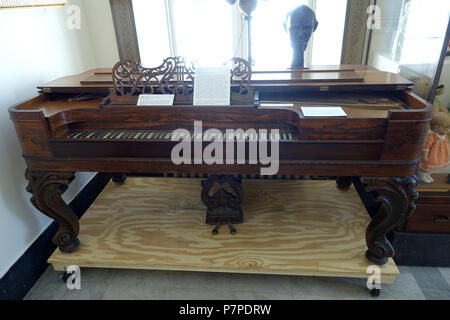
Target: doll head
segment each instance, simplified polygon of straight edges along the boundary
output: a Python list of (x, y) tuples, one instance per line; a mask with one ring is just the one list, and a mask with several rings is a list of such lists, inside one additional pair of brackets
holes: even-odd
[(442, 112), (433, 115), (430, 125), (431, 130), (432, 130), (441, 135), (445, 135), (449, 133), (448, 132), (450, 127), (450, 115), (446, 113)]

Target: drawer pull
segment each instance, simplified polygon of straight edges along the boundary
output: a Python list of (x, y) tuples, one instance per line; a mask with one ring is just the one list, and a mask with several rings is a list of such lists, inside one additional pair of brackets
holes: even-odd
[(449, 221), (449, 216), (433, 216), (433, 222), (440, 223), (448, 223)]

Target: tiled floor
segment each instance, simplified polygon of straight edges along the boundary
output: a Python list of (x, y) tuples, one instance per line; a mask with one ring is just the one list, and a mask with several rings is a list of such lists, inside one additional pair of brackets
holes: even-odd
[[(95, 269), (85, 268), (81, 270), (81, 290), (69, 290), (61, 278), (62, 272), (55, 272), (51, 265), (34, 286), (25, 299), (33, 300), (46, 299), (131, 299), (135, 300), (148, 299), (169, 300), (186, 299), (219, 300), (223, 299), (232, 300), (238, 300), (271, 299), (275, 300), (308, 299), (372, 299), (362, 279), (329, 278), (235, 274), (186, 272), (129, 270)], [(378, 299), (441, 299), (450, 300), (450, 268), (399, 267), (401, 274), (392, 285), (382, 285), (382, 293)]]

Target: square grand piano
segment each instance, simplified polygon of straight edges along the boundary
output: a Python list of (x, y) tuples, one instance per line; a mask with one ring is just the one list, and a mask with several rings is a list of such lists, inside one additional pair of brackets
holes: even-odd
[[(162, 174), (175, 177), (190, 175), (205, 177), (201, 197), (207, 208), (207, 224), (233, 224), (243, 222), (241, 177), (258, 176), (270, 182), (273, 178), (297, 178), (305, 175), (325, 177), (336, 180), (338, 188), (347, 189), (354, 184), (372, 218), (366, 232), (367, 259), (382, 266), (394, 253), (394, 249), (386, 236), (413, 213), (417, 196), (415, 174), (421, 158), (421, 149), (431, 115), (431, 105), (407, 89), (412, 83), (396, 75), (375, 70), (365, 66), (329, 66), (302, 70), (270, 71), (252, 71), (250, 66), (244, 59), (232, 59), (231, 78), (232, 101), (230, 106), (214, 107), (196, 107), (192, 105), (194, 66), (187, 64), (183, 58), (167, 58), (158, 68), (144, 68), (133, 61), (121, 61), (111, 70), (96, 70), (54, 81), (41, 87), (39, 96), (10, 109), (10, 116), (15, 126), (27, 165), (26, 176), (29, 182), (27, 189), (32, 195), (32, 203), (43, 213), (59, 222), (59, 229), (53, 240), (62, 252), (72, 252), (78, 248), (79, 221), (77, 217), (61, 198), (77, 172), (104, 172), (113, 174), (115, 181), (124, 180), (127, 174)], [(234, 149), (241, 142), (246, 152), (243, 162), (205, 164), (184, 163), (176, 165), (171, 158), (171, 152), (181, 137), (172, 138), (172, 131), (182, 128), (189, 134), (193, 134), (195, 121), (201, 121), (204, 129), (216, 128), (221, 133), (228, 129), (256, 130), (256, 137), (268, 141), (277, 140), (279, 149), (279, 170), (276, 177), (259, 176), (263, 165), (252, 163), (248, 155), (253, 142), (250, 134), (236, 135), (232, 143)], [(138, 107), (136, 101), (141, 93), (171, 93), (177, 95), (173, 107)], [(309, 118), (302, 115), (301, 106), (339, 105), (343, 108), (348, 117), (329, 117)], [(258, 136), (258, 129), (279, 130), (277, 135)], [(202, 141), (203, 150), (209, 142)]]

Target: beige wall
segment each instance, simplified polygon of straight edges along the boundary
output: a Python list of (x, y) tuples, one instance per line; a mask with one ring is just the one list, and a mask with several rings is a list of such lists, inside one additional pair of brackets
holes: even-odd
[(110, 4), (109, 0), (83, 0), (84, 12), (89, 30), (90, 41), (94, 56), (96, 67), (113, 67), (119, 60), (119, 56), (112, 17)]
[[(0, 84), (0, 253), (0, 279), (52, 221), (33, 208), (29, 202), (30, 195), (25, 191), (26, 183), (24, 177), (25, 165), (18, 140), (8, 114), (8, 107), (31, 98), (37, 94), (36, 86), (59, 77), (82, 72), (95, 67), (112, 66), (118, 60), (118, 56), (108, 0), (69, 0), (67, 7), (57, 8), (29, 8), (0, 10), (0, 43), (2, 44), (0, 52), (1, 69)], [(69, 202), (88, 181), (93, 175), (88, 173), (80, 173), (63, 197)], [(66, 25), (68, 17), (67, 10), (69, 5), (77, 5), (81, 10), (81, 28), (77, 30), (69, 30)]]

